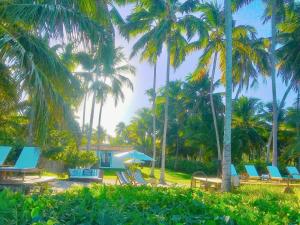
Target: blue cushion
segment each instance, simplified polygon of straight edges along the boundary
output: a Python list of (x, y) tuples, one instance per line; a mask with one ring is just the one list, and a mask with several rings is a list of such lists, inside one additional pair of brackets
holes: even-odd
[(238, 176), (237, 172), (233, 164), (231, 164), (231, 176)]
[(300, 181), (300, 176), (299, 172), (296, 167), (286, 167), (286, 168), (288, 172), (292, 177), (293, 179), (297, 179), (298, 180), (299, 179)]
[(40, 155), (40, 151), (38, 148), (34, 147), (24, 147), (15, 165), (15, 168), (20, 169), (30, 168), (31, 169), (36, 168), (39, 160)]
[(254, 165), (245, 165), (246, 170), (249, 176), (252, 177), (259, 177), (259, 175)]
[(0, 166), (3, 165), (8, 155), (11, 150), (11, 147), (7, 146), (0, 146)]
[(273, 178), (282, 178), (282, 177), (277, 167), (273, 166), (267, 166), (267, 168), (272, 179)]
[(92, 178), (99, 177), (100, 170), (98, 169), (69, 169), (69, 173), (71, 178)]

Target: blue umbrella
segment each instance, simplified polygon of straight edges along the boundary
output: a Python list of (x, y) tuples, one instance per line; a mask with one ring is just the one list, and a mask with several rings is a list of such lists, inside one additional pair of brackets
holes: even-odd
[(141, 152), (134, 150), (131, 151), (122, 153), (115, 154), (116, 157), (124, 158), (129, 159), (127, 158), (131, 159), (135, 159), (145, 161), (153, 161), (153, 159), (147, 155)]
[(127, 159), (129, 160), (125, 160), (124, 163), (127, 164), (143, 164), (144, 162), (144, 161), (137, 159)]

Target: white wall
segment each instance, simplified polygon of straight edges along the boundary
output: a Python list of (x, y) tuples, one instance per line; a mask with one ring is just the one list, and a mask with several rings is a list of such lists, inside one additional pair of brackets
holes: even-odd
[[(111, 163), (111, 167), (109, 168), (118, 169), (124, 169), (125, 167), (124, 162), (123, 164), (124, 159), (121, 157), (116, 157), (113, 155), (120, 153), (120, 151), (103, 151), (104, 152), (108, 152), (112, 154)], [(97, 155), (99, 158), (100, 160), (100, 154), (102, 151), (97, 151)], [(99, 159), (99, 163), (100, 169), (101, 167), (100, 163), (101, 163)], [(107, 168), (106, 166), (105, 168)]]

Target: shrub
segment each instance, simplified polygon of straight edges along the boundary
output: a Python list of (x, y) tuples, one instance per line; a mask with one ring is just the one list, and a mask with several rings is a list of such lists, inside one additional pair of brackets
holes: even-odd
[[(217, 173), (217, 161), (214, 161), (203, 163), (195, 160), (179, 159), (177, 161), (177, 166), (175, 170), (176, 171), (184, 172), (187, 173), (191, 174), (194, 172), (198, 171), (202, 171), (208, 175), (216, 175)], [(173, 170), (174, 170), (175, 166), (175, 159), (173, 158), (170, 158), (166, 159), (166, 168)]]
[(255, 188), (243, 187), (232, 193), (227, 194), (202, 192), (196, 189), (178, 188), (129, 187), (95, 185), (91, 188), (74, 188), (66, 192), (54, 195), (50, 193), (41, 195), (26, 196), (5, 190), (0, 193), (0, 224), (15, 224), (56, 225), (61, 224), (68, 225), (83, 224), (87, 225), (106, 224), (172, 224), (176, 225), (185, 224), (282, 224), (299, 224), (300, 220), (300, 214), (299, 199), (294, 195), (286, 195), (274, 192), (269, 189), (258, 187)]
[(78, 150), (78, 146), (75, 138), (71, 133), (66, 131), (61, 131), (53, 130), (49, 133), (51, 138), (48, 145), (48, 148), (43, 151), (43, 155), (47, 158), (52, 160), (56, 160), (63, 161), (67, 168), (82, 167), (89, 166), (95, 164), (98, 160), (95, 151), (82, 151)]

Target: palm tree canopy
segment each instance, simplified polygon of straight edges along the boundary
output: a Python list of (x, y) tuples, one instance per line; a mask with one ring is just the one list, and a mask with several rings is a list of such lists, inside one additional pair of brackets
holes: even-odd
[[(234, 23), (232, 34), (233, 42), (233, 59), (235, 62), (233, 69), (233, 79), (234, 85), (239, 84), (241, 80), (244, 81), (244, 85), (248, 87), (250, 83), (250, 78), (254, 84), (257, 79), (258, 73), (267, 74), (269, 67), (269, 62), (268, 55), (266, 51), (268, 44), (267, 40), (263, 39), (256, 39), (256, 31), (254, 27), (246, 25), (240, 25), (236, 26)], [(186, 48), (187, 53), (199, 50), (203, 50), (196, 69), (193, 74), (193, 79), (200, 79), (207, 74), (212, 61), (213, 55), (216, 53), (219, 59), (219, 66), (222, 73), (221, 79), (224, 83), (225, 77), (225, 26), (224, 28), (225, 21), (224, 12), (221, 6), (216, 3), (203, 3), (198, 6), (197, 10), (202, 14), (202, 18), (206, 25), (209, 29), (208, 38), (194, 41), (188, 44)]]
[(187, 13), (192, 11), (195, 6), (196, 8), (196, 1), (187, 0), (183, 3), (177, 0), (169, 2), (170, 1), (163, 1), (157, 0), (155, 1), (139, 1), (132, 14), (127, 19), (128, 23), (124, 27), (124, 31), (128, 37), (135, 36), (142, 33), (142, 35), (136, 43), (134, 44), (131, 57), (135, 56), (141, 50), (141, 60), (147, 60), (153, 63), (157, 62), (157, 57), (162, 53), (163, 45), (169, 43), (171, 52), (171, 65), (175, 68), (179, 66), (185, 58), (186, 54), (184, 46), (187, 44), (187, 40), (191, 39), (196, 33), (202, 38), (206, 38), (207, 30), (202, 20), (193, 15)]

